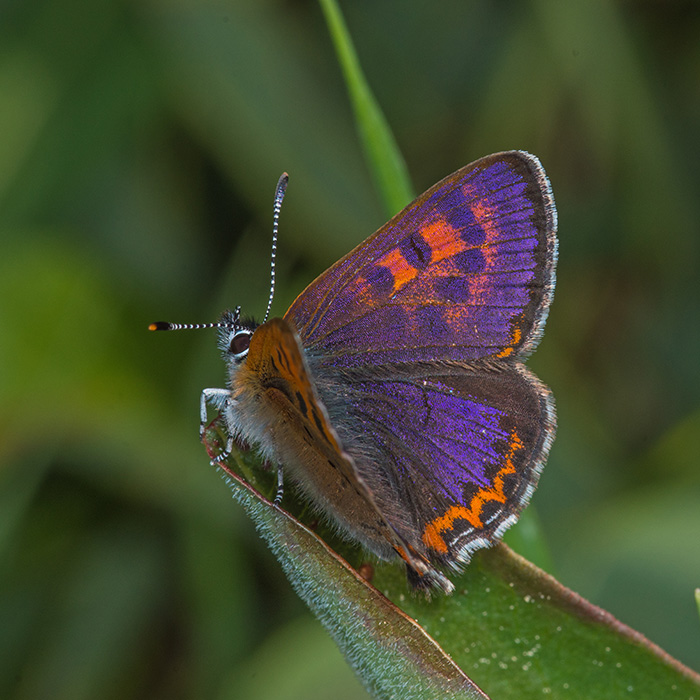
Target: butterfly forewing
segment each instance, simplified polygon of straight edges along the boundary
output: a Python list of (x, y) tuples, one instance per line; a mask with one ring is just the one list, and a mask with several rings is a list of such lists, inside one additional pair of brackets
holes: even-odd
[(552, 294), (556, 253), (555, 214), (549, 184), (537, 158), (521, 151), (491, 155), (463, 168), (431, 188), (357, 248), (325, 272), (296, 299), (286, 315), (298, 331), (305, 348), (319, 352), (329, 364), (346, 367), (427, 360), (474, 360), (487, 357), (502, 358), (534, 349)]

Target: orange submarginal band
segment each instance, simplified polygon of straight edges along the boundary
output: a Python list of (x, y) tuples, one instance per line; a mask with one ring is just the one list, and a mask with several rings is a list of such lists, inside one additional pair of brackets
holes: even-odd
[(524, 445), (514, 429), (512, 433), (504, 464), (495, 477), (492, 486), (479, 489), (472, 497), (468, 507), (464, 506), (452, 506), (441, 516), (428, 523), (423, 532), (422, 541), (429, 548), (441, 554), (448, 554), (448, 547), (443, 536), (444, 532), (452, 530), (457, 519), (468, 521), (475, 528), (482, 528), (481, 512), (486, 503), (492, 501), (504, 503), (506, 499), (504, 491), (504, 477), (515, 472), (513, 460), (516, 451), (522, 449)]

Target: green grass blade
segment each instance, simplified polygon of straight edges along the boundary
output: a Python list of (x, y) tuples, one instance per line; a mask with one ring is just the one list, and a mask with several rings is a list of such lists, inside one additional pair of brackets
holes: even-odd
[(335, 0), (319, 0), (324, 13), (343, 73), (354, 112), (357, 127), (368, 164), (388, 215), (392, 216), (410, 202), (414, 197), (406, 165), (387, 122), (364, 76), (350, 36), (339, 8)]

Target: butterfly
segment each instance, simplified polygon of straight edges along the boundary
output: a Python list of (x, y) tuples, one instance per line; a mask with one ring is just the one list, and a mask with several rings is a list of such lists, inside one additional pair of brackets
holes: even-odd
[[(554, 438), (556, 419), (552, 393), (523, 363), (541, 338), (554, 290), (557, 249), (555, 204), (548, 180), (538, 158), (521, 150), (493, 154), (467, 165), (433, 186), (310, 284), (282, 317), (258, 323), (241, 317), (240, 309), (225, 312), (217, 325), (228, 372), (228, 387), (202, 391), (202, 426), (207, 418), (207, 403), (219, 410), (231, 441), (257, 446), (266, 460), (278, 466), (343, 533), (383, 559), (401, 558), (414, 588), (454, 590), (446, 572), (459, 572), (475, 552), (496, 542), (529, 502)], [(281, 178), (275, 208), (275, 231), (286, 182)]]

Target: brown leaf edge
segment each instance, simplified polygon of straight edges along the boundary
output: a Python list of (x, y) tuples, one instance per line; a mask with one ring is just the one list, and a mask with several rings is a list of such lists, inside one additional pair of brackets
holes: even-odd
[(501, 542), (492, 552), (493, 556), (487, 558), (487, 566), (494, 572), (514, 582), (516, 588), (525, 594), (550, 596), (548, 602), (590, 624), (603, 626), (625, 638), (635, 645), (642, 647), (655, 656), (663, 663), (676, 671), (684, 677), (700, 686), (700, 674), (686, 666), (639, 632), (620, 621), (607, 611), (597, 606), (562, 584), (556, 579), (521, 556)]

